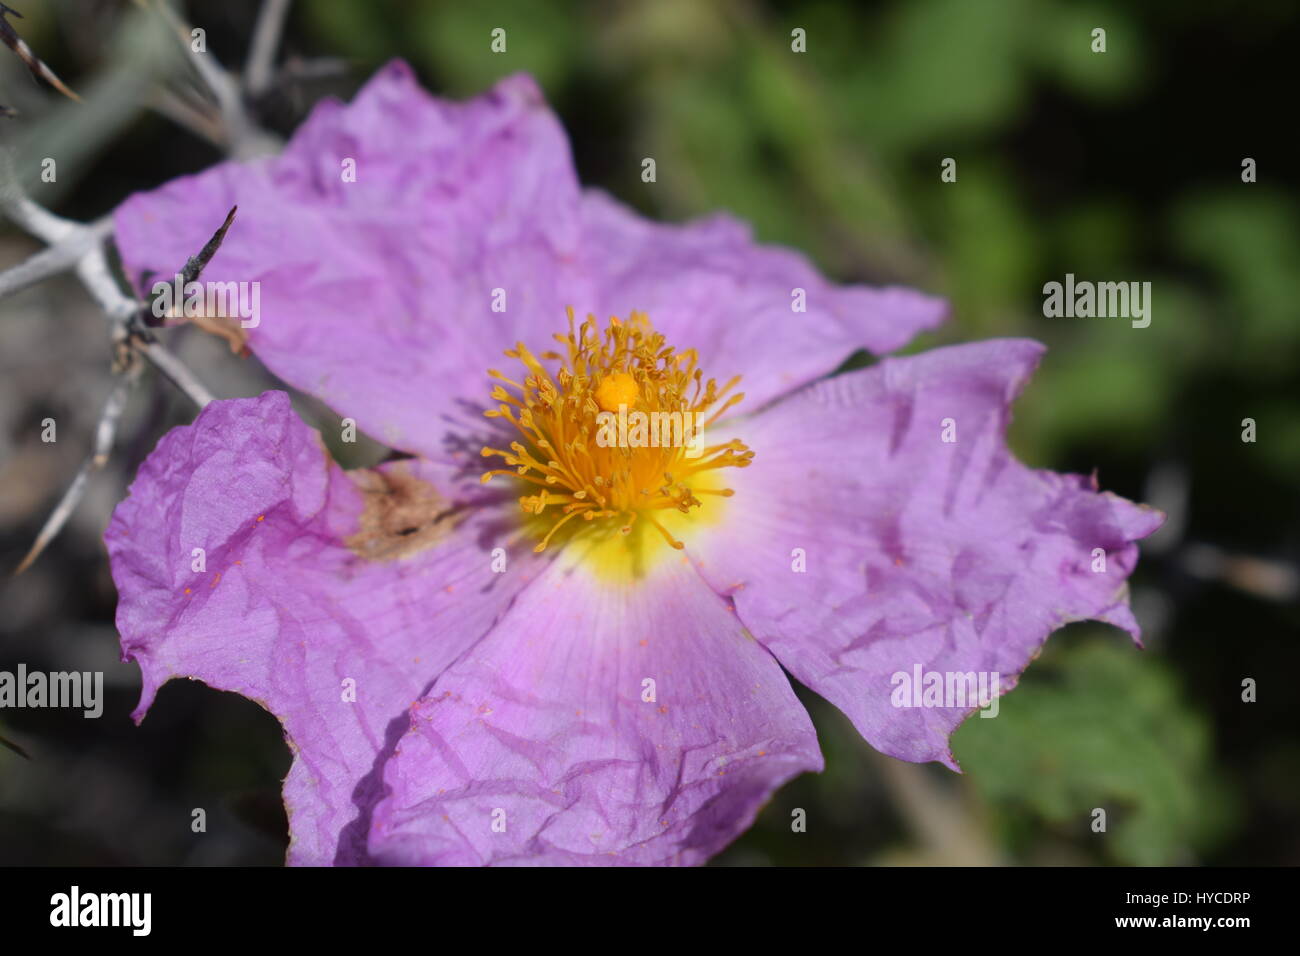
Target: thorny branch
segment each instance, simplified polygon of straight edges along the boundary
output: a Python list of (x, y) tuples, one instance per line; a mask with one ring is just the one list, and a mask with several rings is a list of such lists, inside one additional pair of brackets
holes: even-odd
[[(22, 13), (0, 2), (0, 40), (10, 47), (28, 68), (32, 74), (72, 100), (80, 102), (80, 97), (64, 84), (62, 80), (39, 58), (19, 35), (8, 21), (7, 17), (11, 15), (22, 19)], [(9, 117), (16, 115), (16, 111), (8, 107), (0, 106), (0, 116)]]
[(49, 247), (20, 264), (0, 274), (0, 299), (13, 294), (54, 276), (73, 269), (92, 248), (111, 234), (111, 220), (105, 219), (88, 225), (77, 235)]
[(265, 0), (260, 9), (244, 72), (244, 84), (250, 95), (256, 97), (266, 92), (272, 83), (274, 60), (290, 5), (292, 0)]
[[(214, 400), (212, 394), (176, 356), (160, 343), (144, 322), (145, 304), (122, 291), (111, 269), (104, 247), (112, 231), (110, 218), (86, 224), (56, 216), (26, 196), (18, 185), (8, 153), (0, 154), (0, 210), (18, 226), (47, 244), (46, 249), (0, 275), (0, 299), (67, 270), (74, 272), (109, 320), (116, 354), (114, 365), (116, 379), (97, 423), (92, 451), (41, 529), (15, 573), (25, 572), (62, 529), (83, 497), (92, 476), (107, 464), (130, 392), (143, 370), (141, 355), (201, 408)], [(191, 28), (162, 0), (135, 0), (139, 6), (152, 8), (192, 52), (191, 64), (215, 100), (220, 117), (213, 121), (165, 90), (159, 100), (167, 112), (197, 134), (221, 143), (237, 159), (277, 150), (279, 141), (249, 118), (239, 83), (221, 67), (216, 58), (191, 46)], [(251, 96), (264, 93), (271, 83), (275, 54), (290, 0), (266, 0), (260, 13), (246, 68), (245, 87)], [(35, 75), (74, 100), (80, 99), (34, 54), (5, 18), (22, 15), (0, 2), (0, 39), (13, 49)], [(221, 226), (201, 251), (187, 261), (181, 273), (184, 283), (195, 281), (221, 244), (237, 212), (233, 207)], [(27, 756), (18, 746), (0, 737), (0, 744)], [(13, 111), (0, 106), (0, 115), (13, 115)]]
[[(141, 354), (201, 407), (213, 400), (211, 394), (176, 357), (157, 341), (141, 321), (144, 304), (122, 293), (111, 271), (103, 247), (104, 232), (98, 224), (84, 225), (55, 216), (30, 200), (17, 189), (7, 162), (0, 164), (0, 205), (19, 226), (51, 244), (45, 253), (59, 253), (61, 262), (69, 256), (61, 250), (86, 246), (79, 258), (70, 260), (77, 275), (112, 323), (112, 335), (117, 351), (115, 367), (118, 376), (103, 409), (96, 429), (94, 449), (37, 535), (33, 545), (14, 573), (24, 572), (61, 531), (86, 492), (90, 478), (105, 465), (112, 450), (117, 428), (131, 389), (142, 371)], [(183, 270), (188, 282), (196, 279), (218, 248), (234, 217), (233, 209), (220, 228), (199, 254), (188, 260)], [(32, 263), (38, 256), (15, 268), (22, 271), (17, 282), (11, 277), (15, 269), (0, 275), (0, 288), (21, 288), (33, 272)]]
[(182, 286), (196, 280), (218, 250), (234, 220), (238, 207), (234, 206), (228, 213), (223, 223), (197, 255), (188, 259), (181, 273), (181, 282)]
[(130, 390), (139, 376), (142, 365), (137, 361), (118, 377), (102, 411), (96, 430), (92, 453), (80, 468), (74, 480), (44, 524), (28, 552), (15, 570), (15, 574), (21, 574), (30, 566), (62, 529), (85, 493), (90, 477), (106, 465), (113, 446), (118, 424), (125, 408)]
[[(239, 82), (223, 68), (215, 56), (209, 52), (197, 50), (192, 44), (193, 28), (179, 16), (165, 0), (152, 0), (152, 6), (190, 54), (189, 61), (204, 84), (215, 100), (219, 112), (222, 143), (235, 159), (248, 159), (278, 151), (281, 144), (277, 137), (258, 126), (248, 114)], [(273, 35), (263, 42), (272, 46), (265, 56), (272, 59), (279, 30), (277, 26)], [(259, 27), (266, 17), (264, 12), (259, 19)], [(135, 0), (141, 5), (147, 0)]]

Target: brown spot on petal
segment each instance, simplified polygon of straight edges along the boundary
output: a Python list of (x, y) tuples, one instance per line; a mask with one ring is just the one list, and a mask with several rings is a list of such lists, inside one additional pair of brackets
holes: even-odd
[(364, 496), (365, 504), (359, 519), (359, 531), (346, 539), (347, 546), (359, 556), (372, 561), (388, 561), (411, 556), (431, 547), (447, 535), (455, 523), (452, 506), (432, 485), (410, 474), (405, 465), (400, 464), (384, 472), (368, 469), (347, 472)]
[(163, 315), (163, 325), (168, 328), (190, 323), (207, 333), (225, 341), (234, 355), (245, 358), (252, 354), (248, 345), (249, 336), (241, 318), (220, 313), (210, 314), (185, 315), (183, 311), (173, 308)]
[(248, 346), (249, 336), (240, 319), (222, 315), (212, 316), (201, 315), (192, 317), (188, 320), (204, 331), (226, 341), (232, 354), (242, 357), (248, 357), (250, 350)]

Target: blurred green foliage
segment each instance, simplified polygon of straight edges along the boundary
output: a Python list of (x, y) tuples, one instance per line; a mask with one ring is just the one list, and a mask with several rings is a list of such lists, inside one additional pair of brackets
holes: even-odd
[(1212, 746), (1207, 719), (1186, 702), (1166, 664), (1148, 654), (1138, 654), (1108, 633), (1083, 642), (1056, 643), (1030, 670), (1015, 691), (1003, 697), (997, 718), (968, 720), (953, 737), (954, 751), (982, 797), (994, 807), (994, 815), (1013, 846), (1033, 835), (1038, 820), (1079, 840), (1091, 831), (1093, 808), (1106, 810), (1106, 832), (1095, 834), (1111, 862), (1135, 865), (1188, 863), (1222, 834), (1232, 811), (1230, 791), (1211, 770)]

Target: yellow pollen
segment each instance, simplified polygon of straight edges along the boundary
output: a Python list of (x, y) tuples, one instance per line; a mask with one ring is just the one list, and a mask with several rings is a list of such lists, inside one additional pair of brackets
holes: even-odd
[[(482, 456), (500, 458), (507, 467), (488, 470), (482, 480), (505, 474), (536, 488), (519, 499), (524, 514), (552, 519), (535, 551), (543, 551), (559, 529), (580, 517), (582, 525), (597, 521), (621, 535), (631, 534), (641, 518), (674, 549), (684, 547), (657, 516), (673, 511), (688, 514), (703, 507), (701, 495), (717, 500), (731, 496), (731, 489), (720, 488), (713, 472), (720, 468), (749, 466), (754, 453), (738, 439), (705, 446), (703, 430), (745, 396), (731, 391), (739, 381), (738, 375), (719, 387), (715, 379), (705, 380), (694, 349), (676, 351), (641, 313), (634, 312), (626, 322), (612, 317), (603, 331), (593, 315), (577, 327), (570, 307), (567, 333), (553, 336), (565, 349), (534, 354), (521, 342), (504, 354), (525, 366), (520, 382), (492, 369), (487, 373), (499, 383), (490, 392), (497, 405), (483, 414), (508, 421), (520, 435), (505, 448), (483, 447)], [(541, 362), (560, 362), (553, 376)]]
[(627, 372), (617, 371), (602, 380), (595, 392), (595, 400), (602, 410), (616, 413), (621, 405), (631, 407), (635, 404), (638, 390), (635, 379)]

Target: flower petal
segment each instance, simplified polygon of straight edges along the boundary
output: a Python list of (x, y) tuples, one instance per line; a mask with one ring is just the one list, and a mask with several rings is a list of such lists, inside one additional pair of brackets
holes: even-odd
[[(655, 225), (596, 191), (581, 196), (564, 132), (528, 76), (509, 77), (484, 96), (460, 105), (438, 100), (421, 91), (408, 67), (398, 61), (382, 69), (347, 106), (331, 101), (319, 104), (278, 159), (225, 164), (128, 199), (115, 213), (115, 234), (127, 275), (145, 291), (172, 279), (237, 204), (236, 220), (202, 276), (206, 283), (244, 282), (249, 311), (257, 282), (257, 316), (246, 318), (250, 349), (281, 379), (322, 399), (385, 444), (433, 459), (464, 448), (463, 433), (475, 430), (493, 384), (485, 375), (518, 340), (539, 351), (551, 347), (551, 334), (565, 329), (565, 308), (605, 316), (644, 310), (678, 349), (696, 347), (705, 370), (722, 380), (741, 373), (750, 409), (832, 370), (857, 348), (888, 352), (943, 320), (944, 302), (907, 289), (831, 285), (793, 251), (755, 244), (745, 225), (721, 215), (682, 226)], [(795, 289), (806, 294), (806, 312), (794, 312)]]
[[(437, 100), (420, 89), (408, 66), (396, 61), (380, 71), (347, 106), (330, 100), (318, 105), (279, 158), (255, 163), (227, 163), (129, 199), (115, 212), (115, 234), (129, 278), (167, 281), (205, 243), (233, 204), (239, 207), (235, 222), (202, 276), (205, 282), (258, 282), (259, 323), (248, 331), (251, 349), (281, 379), (319, 397), (388, 445), (433, 458), (448, 452), (442, 438), (459, 423), (478, 423), (491, 386), (485, 373), (517, 339), (546, 338), (563, 325), (577, 250), (578, 189), (565, 134), (528, 76), (507, 77), (486, 95), (461, 105)], [(507, 291), (506, 312), (492, 312), (494, 288)]]
[[(880, 355), (902, 347), (920, 332), (938, 326), (946, 316), (946, 301), (903, 287), (840, 286), (827, 281), (797, 251), (754, 243), (748, 224), (722, 214), (681, 225), (659, 224), (640, 216), (601, 192), (589, 191), (583, 196), (584, 264), (599, 283), (598, 315), (626, 315), (633, 310), (645, 311), (668, 342), (680, 348), (696, 348), (704, 371), (722, 382), (739, 373), (746, 398), (743, 409), (752, 409), (833, 371), (858, 348)], [(804, 311), (795, 311), (797, 289), (802, 291)]]
[[(406, 708), (426, 691), (436, 676), (487, 631), (529, 576), (530, 561), (522, 555), (510, 576), (491, 573), (491, 511), (466, 507), (457, 524), (455, 508), (467, 505), (447, 470), (419, 462), (399, 462), (365, 474), (380, 489), (368, 489), (329, 460), (316, 435), (298, 419), (281, 391), (254, 399), (214, 402), (190, 425), (169, 432), (141, 468), (130, 495), (116, 510), (105, 537), (120, 600), (117, 615), (124, 658), (139, 661), (145, 686), (134, 718), (142, 720), (160, 686), (172, 677), (191, 677), (255, 700), (280, 719), (295, 759), (284, 786), (291, 827), (290, 863), (359, 863), (372, 807), (379, 794), (379, 766), (407, 725)], [(395, 514), (418, 530), (394, 527), (396, 537), (412, 539), (425, 550), (402, 558), (381, 549), (383, 524), (369, 519), (396, 500), (403, 503)]]
[(560, 559), (551, 565), (485, 640), (439, 678), (430, 695), (412, 710), (411, 728), (384, 772), (391, 793), (376, 809), (370, 852), (382, 862), (405, 864), (686, 864), (702, 862), (747, 828), (772, 790), (799, 772), (823, 767), (813, 728), (776, 661), (741, 628), (730, 611), (681, 560), (661, 565), (637, 586), (610, 588)]
[[(1002, 340), (939, 349), (826, 380), (747, 420), (738, 432), (756, 453), (753, 466), (728, 478), (738, 519), (685, 541), (709, 584), (733, 598), (742, 621), (796, 678), (842, 708), (873, 747), (911, 761), (939, 760), (956, 769), (947, 736), (976, 706), (894, 707), (891, 701), (895, 674), (997, 672), (1003, 690), (1010, 689), (1051, 631), (1070, 621), (1098, 618), (1139, 635), (1126, 598), (1126, 580), (1138, 559), (1135, 541), (1156, 530), (1164, 515), (1096, 489), (1094, 480), (1027, 468), (1014, 459), (1003, 442), (1010, 406), (1043, 351), (1034, 341)], [(1094, 548), (1104, 551), (1105, 571), (1096, 559)]]

